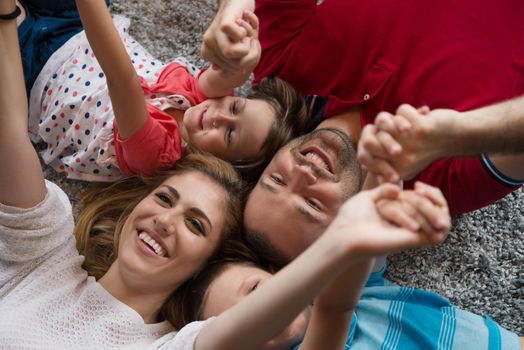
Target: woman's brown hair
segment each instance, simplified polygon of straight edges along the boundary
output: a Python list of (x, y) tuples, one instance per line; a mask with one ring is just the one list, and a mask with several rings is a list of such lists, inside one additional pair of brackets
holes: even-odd
[(252, 93), (247, 96), (248, 99), (253, 99), (265, 101), (271, 106), (275, 113), (275, 120), (272, 125), (267, 138), (263, 144), (260, 152), (260, 156), (255, 159), (242, 160), (233, 162), (233, 164), (241, 173), (244, 178), (249, 181), (256, 181), (267, 165), (279, 149), (292, 139), (300, 135), (304, 132), (308, 118), (308, 114), (305, 102), (300, 93), (289, 84), (279, 78), (273, 77), (268, 77), (261, 80)]
[[(94, 188), (88, 191), (81, 200), (81, 210), (78, 215), (75, 230), (78, 251), (85, 256), (83, 266), (90, 276), (94, 276), (97, 280), (105, 274), (118, 255), (118, 247), (119, 237), (124, 223), (136, 205), (151, 192), (171, 176), (194, 171), (203, 173), (224, 189), (227, 195), (224, 201), (228, 204), (224, 210), (225, 220), (224, 229), (221, 236), (222, 241), (239, 238), (241, 230), (242, 210), (245, 191), (244, 184), (238, 173), (229, 163), (212, 156), (192, 153), (179, 160), (172, 169), (162, 171), (154, 176), (137, 176), (124, 178), (108, 186)], [(161, 317), (168, 315), (177, 316), (164, 310), (172, 308), (176, 301), (169, 297), (162, 307), (160, 313)], [(175, 319), (163, 318), (174, 324), (180, 323)]]

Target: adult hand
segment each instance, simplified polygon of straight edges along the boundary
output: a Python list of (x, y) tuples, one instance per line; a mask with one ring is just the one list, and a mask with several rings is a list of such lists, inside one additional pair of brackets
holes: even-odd
[[(429, 234), (421, 234), (418, 229), (413, 230), (397, 226), (383, 219), (377, 209), (377, 203), (382, 200), (399, 201), (402, 192), (397, 186), (390, 184), (384, 184), (372, 190), (361, 192), (347, 201), (341, 208), (336, 217), (325, 233), (330, 239), (347, 248), (348, 257), (368, 259), (374, 257), (391, 253), (405, 249), (433, 245), (443, 241), (449, 229), (450, 217), (446, 207), (431, 212), (428, 220), (445, 224), (438, 227), (440, 231)], [(431, 206), (433, 201), (440, 203), (444, 200), (434, 191), (422, 186), (416, 190), (419, 195), (424, 196), (429, 200), (425, 205)], [(429, 210), (423, 209), (422, 212), (428, 214)], [(410, 205), (416, 205), (415, 201)]]
[(382, 218), (393, 224), (415, 232), (417, 231), (426, 235), (430, 241), (434, 239), (436, 244), (449, 231), (451, 224), (451, 220), (447, 203), (440, 189), (420, 182), (415, 183), (415, 190), (407, 190), (402, 192), (397, 200), (382, 199), (377, 202), (377, 209)]
[(252, 40), (258, 41), (258, 20), (252, 11), (254, 10), (254, 0), (223, 0), (215, 17), (204, 35), (201, 50), (202, 57), (217, 65), (223, 69), (235, 72), (250, 69), (253, 64), (252, 59), (249, 55), (253, 48)]
[(410, 180), (433, 161), (444, 156), (449, 156), (448, 151), (449, 144), (445, 135), (453, 129), (454, 119), (460, 116), (459, 112), (448, 109), (438, 109), (431, 111), (426, 107), (417, 110), (412, 106), (404, 104), (397, 109), (395, 116), (386, 112), (381, 112), (377, 117), (374, 124), (366, 126), (363, 130), (359, 143), (357, 155), (359, 160), (366, 169), (377, 176), (380, 182), (386, 181), (396, 182), (401, 179)]

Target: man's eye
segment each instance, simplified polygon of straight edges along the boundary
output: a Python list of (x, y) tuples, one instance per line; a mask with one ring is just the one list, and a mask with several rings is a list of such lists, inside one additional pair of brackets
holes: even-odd
[(189, 224), (192, 229), (197, 231), (199, 235), (205, 235), (205, 231), (204, 226), (199, 219), (195, 218), (189, 218), (185, 221)]
[(280, 185), (285, 185), (285, 184), (281, 177), (277, 175), (271, 174), (273, 175), (270, 175), (271, 180), (277, 184)]
[(313, 198), (306, 198), (305, 200), (308, 205), (314, 209), (318, 211), (321, 211), (322, 208), (320, 202), (317, 200)]
[(157, 192), (159, 193), (155, 193), (155, 196), (161, 201), (169, 205), (173, 204), (172, 203), (170, 196), (165, 193), (161, 192)]

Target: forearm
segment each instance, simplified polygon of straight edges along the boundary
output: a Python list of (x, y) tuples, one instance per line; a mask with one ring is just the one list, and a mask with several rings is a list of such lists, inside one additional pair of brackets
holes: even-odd
[(124, 138), (130, 137), (145, 124), (148, 115), (140, 83), (130, 59), (110, 15), (104, 0), (77, 0), (76, 2), (89, 43), (106, 77), (112, 103), (120, 134)]
[(211, 67), (199, 76), (199, 86), (203, 93), (208, 97), (213, 98), (226, 96), (231, 94), (235, 88), (241, 86), (248, 79), (251, 72), (229, 72), (222, 69), (215, 69)]
[[(44, 198), (46, 191), (42, 173), (36, 152), (29, 140), (27, 132), (27, 121), (28, 117), (27, 100), (23, 78), (23, 74), (15, 20), (0, 20), (0, 147), (0, 203), (21, 207), (32, 207)], [(0, 1), (0, 13), (4, 14), (11, 13), (15, 8), (15, 0)]]
[(327, 349), (343, 349), (349, 330), (351, 322), (352, 314), (357, 305), (373, 264), (373, 259), (353, 265), (345, 272), (341, 274), (323, 290), (314, 303), (312, 315), (305, 337), (300, 347), (301, 350)]
[(524, 152), (524, 96), (489, 106), (465, 112), (454, 122), (454, 129), (453, 133), (457, 142), (455, 145), (457, 155), (477, 155), (483, 153), (495, 154), (496, 153), (515, 154)]

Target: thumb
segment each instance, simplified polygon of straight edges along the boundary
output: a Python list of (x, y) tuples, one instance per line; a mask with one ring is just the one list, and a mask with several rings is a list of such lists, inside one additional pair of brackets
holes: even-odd
[(398, 198), (400, 194), (401, 190), (400, 189), (397, 185), (389, 183), (384, 183), (369, 191), (372, 199), (374, 202), (378, 201), (382, 199), (387, 199), (394, 200)]

